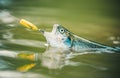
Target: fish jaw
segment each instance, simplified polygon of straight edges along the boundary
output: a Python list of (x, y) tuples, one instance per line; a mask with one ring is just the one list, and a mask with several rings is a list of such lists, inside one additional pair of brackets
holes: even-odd
[(60, 35), (56, 34), (57, 28), (59, 25), (60, 24), (55, 24), (54, 23), (52, 32), (46, 32), (45, 30), (43, 34), (46, 39), (48, 44), (52, 47), (65, 48), (69, 47), (67, 46), (62, 42), (64, 42), (63, 39), (62, 35)]
[(56, 30), (57, 32), (57, 26), (58, 28), (59, 24), (55, 24), (54, 23), (53, 28), (51, 33), (55, 34)]

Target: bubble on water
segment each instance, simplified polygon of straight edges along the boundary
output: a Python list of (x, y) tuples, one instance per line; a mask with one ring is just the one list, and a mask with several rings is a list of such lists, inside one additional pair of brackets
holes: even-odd
[(116, 37), (113, 36), (109, 37), (109, 40), (115, 40), (115, 38)]
[(120, 44), (120, 41), (113, 41), (113, 44), (117, 44), (115, 45)]
[(115, 37), (116, 36), (112, 36), (107, 39), (111, 41), (112, 41), (113, 44), (118, 45), (120, 44), (120, 37), (119, 36)]

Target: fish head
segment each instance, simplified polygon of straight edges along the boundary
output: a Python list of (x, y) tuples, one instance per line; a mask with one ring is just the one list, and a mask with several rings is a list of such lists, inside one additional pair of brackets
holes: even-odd
[(52, 32), (44, 32), (44, 35), (46, 39), (48, 44), (53, 47), (58, 47), (67, 48), (71, 47), (73, 38), (73, 33), (72, 33), (64, 27), (63, 26), (58, 24), (54, 24), (53, 27)]

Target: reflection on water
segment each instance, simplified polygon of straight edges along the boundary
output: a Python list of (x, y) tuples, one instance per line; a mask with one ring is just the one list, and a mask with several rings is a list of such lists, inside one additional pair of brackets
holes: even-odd
[(30, 63), (32, 64), (27, 64), (17, 68), (18, 71), (25, 72), (32, 68), (37, 64), (34, 63)]
[[(31, 72), (31, 74), (32, 75), (27, 71), (41, 69), (40, 70), (44, 68), (48, 68), (50, 70), (54, 70), (52, 69), (57, 70), (62, 70), (63, 67), (70, 66), (76, 67), (81, 66), (81, 67), (83, 66), (87, 66), (87, 67), (102, 71), (105, 71), (109, 69), (109, 68), (105, 66), (105, 67), (101, 65), (102, 66), (87, 63), (79, 61), (78, 62), (76, 61), (72, 61), (71, 59), (76, 57), (80, 55), (80, 56), (84, 54), (82, 53), (75, 53), (75, 54), (72, 52), (67, 50), (59, 49), (61, 48), (56, 49), (51, 47), (52, 48), (48, 48), (45, 52), (41, 53), (27, 52), (26, 51), (20, 52), (11, 51), (5, 50), (1, 50), (0, 53), (0, 70), (4, 70), (5, 71), (0, 71), (1, 73), (0, 72), (0, 77), (7, 77), (5, 78), (9, 77), (20, 78), (20, 77), (25, 78), (29, 78), (29, 77), (30, 75), (31, 77), (30, 78), (39, 78), (40, 75), (41, 77), (42, 72), (39, 72), (39, 75), (37, 74), (32, 73), (32, 71)], [(21, 73), (20, 72), (28, 72), (28, 73), (23, 74)], [(10, 71), (10, 74), (6, 76), (7, 72), (8, 74)], [(43, 74), (43, 78), (47, 78), (46, 77), (46, 76), (44, 77), (44, 76)], [(85, 54), (89, 53), (87, 52), (83, 53)], [(28, 77), (26, 75), (28, 74), (29, 75)], [(15, 74), (17, 75), (12, 75)], [(20, 71), (18, 72), (16, 71)]]
[[(71, 52), (69, 51), (63, 50), (60, 48), (57, 49), (53, 48), (49, 48), (49, 50), (46, 50), (42, 55), (42, 57), (41, 62), (42, 66), (46, 67), (50, 69), (60, 69), (66, 65), (72, 65), (72, 63), (78, 65), (76, 64), (78, 63), (72, 62), (69, 60), (70, 59)], [(69, 58), (68, 58), (68, 57), (69, 57)]]
[[(35, 74), (34, 76), (34, 73), (27, 73), (23, 74), (15, 71), (25, 72), (37, 66), (37, 63), (41, 69), (41, 66), (46, 67), (50, 69), (58, 69), (64, 66), (65, 65), (65, 61), (69, 59), (66, 59), (66, 56), (70, 53), (66, 51), (64, 54), (63, 50), (59, 49), (49, 48), (51, 49), (47, 50), (43, 53), (37, 53), (25, 52), (25, 51), (21, 53), (22, 52), (17, 52), (5, 50), (1, 50), (0, 53), (0, 70), (4, 70), (5, 71), (0, 71), (1, 72), (0, 75), (1, 78), (7, 77), (20, 78), (20, 77), (24, 78), (28, 77), (27, 78), (31, 77), (29, 78), (39, 78), (41, 76), (42, 76), (42, 77), (43, 78), (46, 78), (46, 76), (44, 77), (44, 74), (43, 76), (39, 73), (39, 75)], [(40, 64), (40, 65), (38, 64), (39, 62)], [(12, 70), (14, 71), (9, 71)], [(7, 76), (5, 75), (8, 74)], [(17, 75), (14, 75), (15, 74)], [(30, 74), (32, 75), (29, 75)]]
[[(46, 67), (49, 69), (60, 69), (66, 65), (71, 65), (75, 66), (79, 65), (79, 63), (68, 60), (72, 58), (73, 58), (73, 57), (70, 51), (63, 50), (58, 48), (59, 49), (51, 48), (47, 49), (44, 53), (35, 53), (27, 52), (23, 51), (22, 53), (20, 52), (9, 51), (5, 50), (1, 50), (0, 52), (1, 60), (2, 58), (4, 62), (6, 59), (4, 58), (11, 58), (16, 60), (17, 59), (29, 60), (29, 61), (33, 62), (37, 62), (41, 61), (40, 64), (41, 62), (41, 66)], [(27, 70), (35, 66), (35, 63), (31, 63), (29, 64), (28, 64), (21, 66), (18, 68), (17, 69), (21, 71), (22, 71), (22, 68), (24, 72), (26, 68), (26, 70)]]

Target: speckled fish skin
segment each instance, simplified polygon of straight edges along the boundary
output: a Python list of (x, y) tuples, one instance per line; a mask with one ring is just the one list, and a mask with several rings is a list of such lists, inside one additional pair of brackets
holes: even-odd
[[(56, 44), (52, 45), (53, 44), (49, 44), (52, 46), (56, 46), (57, 43), (58, 45), (60, 45), (61, 42), (62, 44), (63, 49), (65, 45), (66, 47), (64, 48), (67, 48), (73, 51), (81, 52), (84, 51), (96, 51), (107, 52), (111, 52), (120, 51), (119, 49), (118, 51), (118, 49), (103, 45), (90, 41), (80, 37), (74, 34), (67, 29), (61, 25), (55, 24), (53, 27), (53, 29), (51, 33), (55, 35), (52, 35), (56, 37), (53, 39), (53, 41), (57, 41), (53, 43), (56, 43)], [(59, 40), (54, 40), (58, 38), (55, 36), (59, 36)], [(46, 40), (50, 43), (52, 40), (52, 39), (51, 37), (51, 40)], [(47, 39), (49, 38), (44, 34), (44, 35), (46, 38)], [(58, 46), (59, 47), (61, 46)]]

